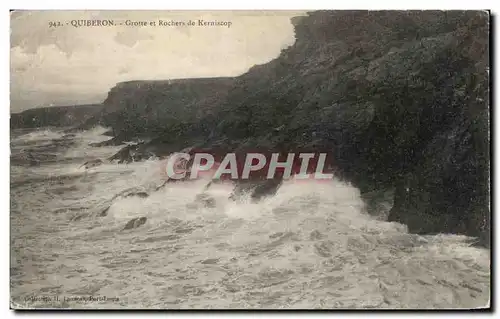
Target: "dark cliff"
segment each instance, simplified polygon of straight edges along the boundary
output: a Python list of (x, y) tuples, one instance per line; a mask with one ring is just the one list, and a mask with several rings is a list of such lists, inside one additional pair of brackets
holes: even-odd
[[(450, 232), (478, 236), (486, 246), (489, 242), (489, 63), (489, 16), (487, 12), (457, 11), (321, 11), (293, 19), (297, 39), (294, 45), (284, 50), (278, 58), (264, 65), (256, 66), (240, 77), (208, 83), (199, 90), (186, 88), (173, 90), (163, 82), (140, 82), (123, 85), (111, 92), (105, 104), (113, 116), (107, 120), (119, 134), (134, 135), (147, 132), (156, 139), (144, 147), (164, 155), (174, 148), (193, 145), (225, 147), (229, 149), (259, 147), (284, 151), (304, 147), (315, 147), (332, 150), (338, 173), (365, 192), (395, 187), (395, 201), (388, 219), (406, 223), (411, 231), (419, 233)], [(200, 80), (182, 80), (193, 83)]]
[(91, 118), (102, 109), (102, 105), (98, 104), (92, 104), (90, 105), (56, 106), (52, 107), (43, 107), (27, 110), (20, 113), (15, 113), (11, 114), (10, 124), (12, 129), (19, 128), (31, 128), (51, 126), (61, 127), (77, 125)]
[(226, 97), (234, 82), (233, 78), (202, 78), (198, 79), (184, 79), (161, 81), (135, 81), (119, 83), (110, 91), (107, 98), (104, 102), (103, 114), (100, 115), (104, 124), (112, 128), (116, 136), (123, 140), (141, 136), (158, 136), (170, 133), (176, 128), (192, 124), (198, 125), (200, 119), (213, 114), (215, 109)]

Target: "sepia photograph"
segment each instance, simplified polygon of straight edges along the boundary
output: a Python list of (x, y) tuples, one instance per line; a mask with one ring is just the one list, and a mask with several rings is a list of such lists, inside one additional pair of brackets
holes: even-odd
[(223, 11), (95, 10), (10, 10), (10, 310), (76, 309), (159, 310), (448, 310), (491, 309), (491, 207), (490, 48), (491, 16), (488, 10), (227, 10)]

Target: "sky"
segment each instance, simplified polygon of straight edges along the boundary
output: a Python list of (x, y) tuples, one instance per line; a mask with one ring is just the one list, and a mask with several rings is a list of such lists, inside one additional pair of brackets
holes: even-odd
[[(105, 99), (110, 88), (119, 82), (134, 80), (146, 80), (225, 76), (238, 76), (254, 65), (268, 62), (278, 56), (281, 50), (293, 44), (296, 38), (289, 18), (305, 14), (297, 11), (13, 11), (11, 15), (10, 84), (11, 98), (11, 113), (42, 106), (99, 103)], [(116, 26), (72, 27), (72, 20), (84, 20), (112, 19)], [(185, 22), (194, 20), (195, 26), (159, 26), (159, 20)], [(231, 22), (231, 26), (201, 26), (197, 23), (200, 19), (206, 21)], [(125, 26), (127, 20), (146, 23), (146, 26)], [(156, 22), (155, 26), (149, 25), (152, 21)], [(51, 23), (59, 25), (50, 27)]]

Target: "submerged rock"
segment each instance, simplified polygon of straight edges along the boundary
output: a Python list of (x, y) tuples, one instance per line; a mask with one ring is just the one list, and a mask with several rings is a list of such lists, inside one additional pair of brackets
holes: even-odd
[(207, 259), (206, 259), (202, 261), (201, 260), (201, 264), (217, 264), (219, 262), (219, 258), (209, 258)]
[[(292, 19), (296, 37), (296, 42), (269, 63), (253, 67), (246, 73), (234, 79), (187, 79), (173, 83), (162, 81), (136, 81), (119, 84), (111, 90), (105, 102), (106, 108), (114, 110), (105, 121), (118, 133), (133, 135), (150, 133), (155, 141), (136, 148), (131, 156), (127, 148), (115, 157), (123, 162), (146, 158), (152, 153), (159, 157), (203, 139), (203, 147), (234, 150), (242, 145), (290, 152), (302, 147), (326, 148), (334, 153), (334, 165), (339, 176), (350, 182), (363, 193), (395, 188), (394, 206), (388, 219), (407, 224), (410, 231), (419, 233), (450, 232), (476, 236), (488, 242), (490, 221), (489, 192), (489, 39), (490, 17), (487, 11), (318, 11)], [(249, 190), (254, 201), (275, 193), (281, 183), (268, 182), (256, 187), (253, 182), (240, 182), (231, 198), (236, 198)], [(385, 217), (387, 206), (377, 199), (368, 204), (369, 213)], [(195, 106), (204, 104), (203, 112)]]
[(128, 222), (127, 223), (123, 229), (124, 230), (132, 229), (137, 228), (145, 224), (147, 220), (147, 217), (137, 217), (139, 218), (134, 218), (132, 219)]
[(282, 184), (283, 180), (279, 178), (274, 179), (270, 179), (255, 181), (242, 181), (238, 182), (233, 192), (229, 198), (234, 200), (247, 193), (250, 193), (250, 198), (256, 202), (264, 197), (271, 196), (275, 195), (277, 191)]
[(137, 145), (128, 145), (121, 149), (115, 154), (109, 158), (107, 159), (110, 161), (117, 161), (117, 163), (130, 163), (135, 161), (135, 156), (134, 158), (135, 152), (139, 146)]
[[(120, 150), (115, 154), (108, 159), (111, 161), (115, 161), (118, 163), (128, 163), (147, 160), (151, 158), (163, 158), (173, 153), (178, 151), (183, 148), (177, 143), (166, 141), (161, 140), (163, 139), (154, 139), (146, 142), (141, 141), (136, 144), (128, 145)], [(179, 152), (185, 152), (184, 150)]]
[(104, 217), (108, 215), (108, 212), (111, 207), (111, 205), (109, 206), (103, 210), (97, 215), (100, 217)]
[(108, 202), (109, 204), (107, 207), (97, 214), (98, 217), (104, 217), (108, 215), (109, 210), (111, 207), (114, 200), (118, 198), (124, 198), (136, 196), (142, 198), (146, 198), (150, 196), (147, 192), (134, 187), (135, 188), (130, 188), (123, 191), (117, 194)]
[(149, 194), (145, 191), (138, 187), (133, 187), (124, 190), (114, 196), (112, 199), (113, 200), (120, 197), (124, 198), (136, 196), (141, 198), (145, 198), (149, 197)]
[(67, 133), (69, 134), (64, 134), (66, 135), (62, 136), (62, 139), (68, 139), (73, 138), (77, 135), (74, 133)]

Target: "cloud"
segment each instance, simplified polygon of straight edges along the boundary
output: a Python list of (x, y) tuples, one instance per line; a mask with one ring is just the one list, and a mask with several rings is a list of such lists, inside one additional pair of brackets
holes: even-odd
[[(11, 110), (15, 111), (50, 104), (101, 102), (106, 96), (108, 90), (118, 82), (132, 80), (141, 80), (220, 76), (235, 76), (243, 73), (255, 64), (262, 64), (278, 56), (281, 49), (293, 44), (295, 38), (290, 18), (304, 13), (287, 11), (142, 11), (15, 11), (11, 16)], [(106, 27), (71, 27), (71, 20), (110, 19), (121, 25)], [(198, 20), (231, 22), (231, 26), (198, 26)], [(150, 26), (148, 22), (160, 20), (169, 22), (184, 22), (183, 26)], [(137, 22), (147, 22), (147, 26), (124, 26), (126, 20)], [(50, 22), (60, 22), (62, 26), (53, 28), (49, 27)], [(195, 26), (186, 26), (189, 20), (196, 22)]]

